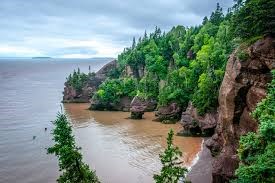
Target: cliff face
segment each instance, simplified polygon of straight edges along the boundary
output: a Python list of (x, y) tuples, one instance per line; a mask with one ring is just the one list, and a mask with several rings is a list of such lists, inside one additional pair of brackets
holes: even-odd
[(107, 78), (107, 74), (113, 69), (117, 67), (117, 62), (118, 61), (114, 60), (108, 63), (104, 66), (97, 72), (93, 75), (93, 74), (89, 76), (88, 80), (84, 87), (80, 90), (82, 91), (77, 91), (76, 89), (69, 85), (68, 81), (67, 83), (66, 81), (63, 94), (63, 102), (66, 103), (78, 103), (83, 102), (81, 103), (86, 103), (90, 102), (90, 100), (94, 92), (96, 92), (96, 91), (101, 83)]
[(186, 111), (183, 112), (181, 118), (181, 122), (180, 122), (183, 127), (183, 129), (179, 134), (179, 135), (188, 136), (212, 136), (214, 132), (215, 128), (217, 124), (217, 112), (207, 113), (205, 115), (201, 116), (198, 114), (197, 109), (193, 106), (191, 102), (190, 102), (186, 110)]
[(206, 146), (211, 150), (213, 156), (215, 156), (213, 163), (213, 183), (224, 182), (228, 182), (234, 175), (235, 170), (238, 166), (239, 160), (238, 162), (237, 152), (240, 136), (245, 134), (248, 132), (257, 130), (257, 122), (252, 118), (250, 114), (255, 108), (258, 102), (260, 102), (266, 95), (266, 91), (267, 83), (272, 80), (270, 71), (275, 68), (275, 39), (271, 37), (266, 37), (247, 48), (246, 52), (248, 57), (245, 61), (241, 61), (238, 57), (237, 51), (233, 53), (228, 61), (224, 77), (219, 94), (219, 103), (217, 125), (214, 136), (206, 142)]

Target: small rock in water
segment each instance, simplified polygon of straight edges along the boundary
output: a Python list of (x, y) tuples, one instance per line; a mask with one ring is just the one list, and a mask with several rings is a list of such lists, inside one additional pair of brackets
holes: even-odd
[(33, 136), (33, 141), (36, 137), (37, 136)]

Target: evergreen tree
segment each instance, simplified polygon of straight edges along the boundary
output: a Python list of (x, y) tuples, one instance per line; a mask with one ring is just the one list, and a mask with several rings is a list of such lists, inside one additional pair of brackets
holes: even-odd
[(132, 49), (133, 49), (137, 46), (136, 45), (135, 37), (133, 37), (132, 45)]
[(214, 24), (214, 25), (218, 25), (222, 22), (224, 14), (223, 16), (223, 14), (222, 9), (219, 4), (218, 2), (217, 5), (217, 6), (215, 11), (213, 12), (212, 13), (210, 17), (210, 22)]
[(231, 28), (232, 28), (235, 35), (239, 37), (244, 39), (248, 39), (255, 36), (260, 36), (266, 34), (275, 34), (275, 1), (273, 0), (237, 0), (235, 7), (235, 12), (232, 19), (232, 23)]
[(206, 15), (203, 19), (202, 25), (205, 25), (208, 21), (208, 19)]
[(164, 153), (160, 155), (162, 166), (163, 164), (160, 175), (154, 175), (154, 179), (156, 183), (179, 183), (177, 182), (181, 179), (180, 178), (184, 179), (187, 169), (181, 166), (180, 156), (181, 157), (182, 156), (182, 152), (178, 149), (180, 148), (174, 146), (173, 143), (173, 137), (174, 133), (172, 128), (168, 134), (167, 141), (167, 147), (164, 152)]
[(54, 154), (57, 156), (60, 170), (62, 173), (56, 182), (63, 183), (100, 183), (94, 171), (90, 170), (88, 165), (82, 162), (82, 156), (80, 152), (79, 153), (80, 148), (76, 146), (74, 137), (72, 134), (72, 128), (69, 124), (68, 120), (65, 114), (58, 113), (57, 118), (53, 123), (55, 127), (53, 131), (53, 139), (56, 143), (51, 147), (47, 149), (49, 154)]

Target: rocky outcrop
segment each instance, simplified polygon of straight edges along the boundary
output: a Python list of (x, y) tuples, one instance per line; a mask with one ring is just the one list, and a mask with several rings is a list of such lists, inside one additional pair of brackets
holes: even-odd
[(213, 183), (228, 182), (234, 175), (235, 170), (238, 166), (238, 159), (237, 152), (240, 136), (245, 134), (248, 132), (257, 130), (257, 122), (252, 118), (250, 114), (255, 108), (257, 103), (261, 101), (265, 96), (267, 83), (272, 80), (270, 71), (275, 68), (275, 39), (271, 37), (267, 37), (258, 41), (247, 49), (248, 57), (244, 62), (237, 58), (237, 51), (233, 53), (228, 61), (224, 78), (220, 88), (219, 97), (218, 120), (215, 135), (205, 143), (211, 151), (213, 156), (215, 156), (214, 160), (212, 164), (213, 168)]
[(191, 102), (190, 102), (186, 110), (186, 111), (183, 112), (181, 118), (181, 122), (180, 122), (183, 127), (183, 131), (179, 133), (180, 135), (189, 136), (212, 136), (214, 132), (217, 122), (217, 113), (208, 113), (203, 116), (198, 115), (197, 109), (193, 106)]
[(85, 103), (89, 102), (90, 97), (93, 92), (95, 92), (98, 86), (96, 85), (90, 85), (86, 84), (84, 88), (83, 87), (81, 91), (78, 91), (71, 86), (67, 83), (65, 83), (65, 85), (63, 95), (63, 103)]
[(65, 84), (63, 95), (63, 103), (89, 103), (92, 96), (96, 91), (101, 83), (107, 78), (109, 72), (113, 69), (117, 67), (117, 61), (115, 60), (113, 60), (101, 68), (97, 73), (93, 73), (89, 74), (89, 77), (87, 82), (81, 90), (77, 90), (74, 88), (67, 82)]
[(100, 70), (96, 72), (96, 77), (100, 79), (105, 80), (108, 76), (108, 75), (113, 69), (117, 68), (117, 60), (114, 60), (110, 62), (103, 66)]
[(144, 112), (154, 111), (157, 105), (157, 104), (156, 100), (152, 99), (144, 99), (138, 96), (135, 96), (132, 101), (130, 106), (131, 116), (132, 119), (142, 119)]
[(160, 121), (164, 123), (171, 123), (176, 122), (180, 119), (182, 110), (180, 106), (176, 103), (175, 103), (168, 104), (170, 105), (160, 107), (156, 113), (155, 114), (157, 118), (154, 120), (159, 121)]
[(143, 117), (143, 115), (145, 111), (144, 106), (133, 106), (130, 108), (131, 116), (130, 118), (133, 119), (142, 119)]

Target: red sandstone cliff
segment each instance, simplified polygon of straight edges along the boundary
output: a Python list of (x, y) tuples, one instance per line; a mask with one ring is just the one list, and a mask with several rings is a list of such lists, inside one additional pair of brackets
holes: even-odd
[(271, 37), (266, 37), (247, 48), (248, 59), (242, 62), (237, 56), (237, 50), (233, 53), (228, 61), (224, 78), (219, 93), (219, 102), (217, 126), (214, 135), (205, 143), (215, 157), (212, 163), (213, 169), (213, 182), (215, 183), (228, 182), (234, 175), (235, 170), (238, 166), (237, 148), (238, 148), (240, 136), (245, 134), (248, 132), (257, 130), (257, 122), (252, 118), (250, 114), (255, 108), (258, 102), (259, 102), (266, 96), (266, 91), (267, 83), (271, 81), (271, 70), (275, 68), (275, 39)]

